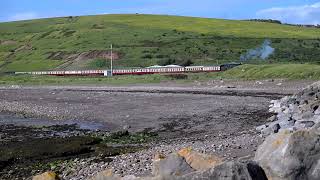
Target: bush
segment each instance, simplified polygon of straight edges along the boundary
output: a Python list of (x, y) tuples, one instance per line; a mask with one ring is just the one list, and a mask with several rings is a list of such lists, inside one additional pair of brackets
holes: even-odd
[(105, 59), (97, 59), (93, 61), (92, 64), (94, 67), (103, 68), (101, 67), (106, 67), (107, 63)]
[(146, 54), (141, 57), (145, 59), (150, 59), (154, 57), (150, 54)]
[(164, 76), (167, 77), (173, 80), (180, 79), (188, 79), (188, 75), (184, 74), (169, 74)]
[(166, 59), (163, 59), (158, 61), (158, 64), (162, 66), (170, 65), (175, 63), (175, 60), (170, 58)]
[(193, 62), (189, 59), (185, 60), (184, 60), (178, 63), (178, 65), (185, 66), (189, 66), (193, 64)]
[(160, 59), (166, 57), (164, 55), (160, 54), (155, 56), (157, 57), (155, 58), (159, 58)]

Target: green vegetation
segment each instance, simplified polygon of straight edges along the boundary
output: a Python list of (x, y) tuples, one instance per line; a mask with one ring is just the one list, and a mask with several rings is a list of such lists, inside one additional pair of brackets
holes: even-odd
[(80, 53), (98, 50), (108, 52), (109, 45), (114, 43), (114, 50), (118, 58), (114, 61), (115, 67), (143, 67), (156, 64), (209, 65), (238, 61), (240, 56), (250, 49), (258, 46), (266, 39), (270, 39), (276, 52), (268, 59), (268, 63), (320, 63), (320, 29), (298, 27), (265, 22), (241, 21), (174, 16), (145, 15), (130, 15), (110, 15), (54, 18), (4, 23), (0, 23), (0, 72), (11, 71), (24, 71), (58, 69), (92, 69), (108, 67), (96, 59), (105, 59), (109, 57), (96, 53), (84, 56)]
[[(0, 167), (3, 173), (0, 174), (0, 179), (6, 179), (8, 174), (16, 177), (10, 179), (23, 179), (19, 176), (30, 177), (36, 173), (49, 170), (58, 171), (66, 168), (73, 169), (75, 165), (74, 159), (79, 158), (96, 157), (95, 161), (110, 161), (108, 157), (140, 151), (147, 148), (146, 142), (154, 141), (157, 136), (157, 134), (145, 131), (137, 133), (130, 133), (127, 131), (121, 131), (110, 134), (106, 133), (86, 132), (85, 135), (60, 137), (48, 135), (42, 138), (39, 138), (43, 131), (49, 134), (53, 134), (59, 132), (76, 132), (80, 130), (75, 125), (54, 125), (56, 126), (38, 127), (21, 127), (11, 126), (8, 128), (3, 130), (7, 137), (7, 141), (0, 146)], [(15, 173), (9, 173), (7, 172), (15, 168)], [(27, 136), (27, 138), (22, 138), (16, 139), (17, 136), (22, 137)]]
[(96, 68), (97, 69), (106, 68), (107, 67), (107, 63), (105, 59), (97, 59), (93, 60), (93, 61), (89, 63), (89, 67)]
[(109, 136), (102, 138), (104, 143), (111, 144), (109, 143), (116, 144), (137, 144), (149, 142), (153, 140), (157, 137), (157, 135), (156, 133), (144, 132), (140, 132), (132, 134), (131, 134), (127, 131), (119, 131), (114, 133), (113, 133)]
[(235, 68), (230, 70), (223, 73), (223, 77), (225, 78), (240, 79), (246, 79), (250, 80), (259, 79), (270, 79), (281, 78), (294, 80), (299, 79), (306, 79), (319, 80), (320, 78), (320, 65), (304, 64), (272, 64), (268, 65), (246, 65)]
[(89, 77), (69, 76), (65, 77), (47, 76), (14, 75), (0, 76), (0, 85), (88, 85), (92, 84), (97, 85), (116, 85), (133, 84), (156, 83), (167, 82), (188, 83), (196, 81), (206, 81), (214, 79), (238, 79), (245, 80), (268, 79), (284, 78), (285, 79), (313, 79), (315, 80), (320, 79), (320, 65), (306, 64), (272, 64), (262, 65), (264, 64), (257, 65), (250, 64), (237, 67), (228, 71), (216, 73), (195, 73), (191, 74), (169, 75), (153, 74), (155, 75), (126, 76), (102, 77)]

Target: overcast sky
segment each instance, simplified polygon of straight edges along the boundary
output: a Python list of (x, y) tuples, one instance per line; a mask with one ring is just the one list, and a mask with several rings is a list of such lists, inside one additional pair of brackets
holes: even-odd
[(236, 19), (250, 19), (254, 18), (275, 19), (288, 23), (309, 24), (320, 24), (320, 0), (0, 0), (0, 22), (50, 17), (84, 15), (107, 14), (136, 13), (147, 14), (164, 14), (215, 18)]

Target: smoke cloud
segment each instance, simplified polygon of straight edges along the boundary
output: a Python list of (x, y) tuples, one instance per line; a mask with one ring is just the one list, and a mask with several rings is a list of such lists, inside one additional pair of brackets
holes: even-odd
[(274, 53), (275, 49), (272, 47), (271, 46), (271, 41), (269, 40), (265, 40), (262, 45), (254, 49), (250, 49), (246, 54), (242, 55), (241, 54), (240, 61), (244, 61), (256, 59), (260, 59), (264, 60), (268, 58), (268, 57)]

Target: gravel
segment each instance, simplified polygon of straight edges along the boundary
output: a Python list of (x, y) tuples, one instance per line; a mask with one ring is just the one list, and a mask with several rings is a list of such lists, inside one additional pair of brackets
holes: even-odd
[(65, 86), (61, 87), (0, 87), (0, 112), (14, 113), (22, 117), (38, 119), (31, 121), (35, 124), (45, 119), (46, 123), (77, 122), (83, 125), (107, 131), (115, 131), (124, 129), (134, 132), (146, 130), (159, 134), (159, 140), (146, 144), (150, 148), (134, 153), (121, 155), (102, 160), (97, 157), (78, 159), (63, 162), (60, 166), (52, 169), (61, 172), (60, 176), (64, 179), (86, 179), (103, 170), (111, 168), (119, 175), (136, 175), (143, 176), (151, 174), (152, 160), (154, 155), (157, 151), (166, 155), (185, 147), (191, 147), (197, 151), (209, 154), (212, 153), (229, 160), (238, 159), (245, 161), (251, 159), (257, 147), (263, 140), (255, 130), (256, 126), (264, 124), (273, 115), (268, 112), (268, 106), (270, 101), (295, 92), (305, 86), (307, 82), (297, 82), (278, 80), (268, 80), (257, 82), (253, 81), (243, 82), (210, 81), (205, 83), (197, 82), (190, 86), (171, 84), (145, 86), (145, 85), (122, 87)]

